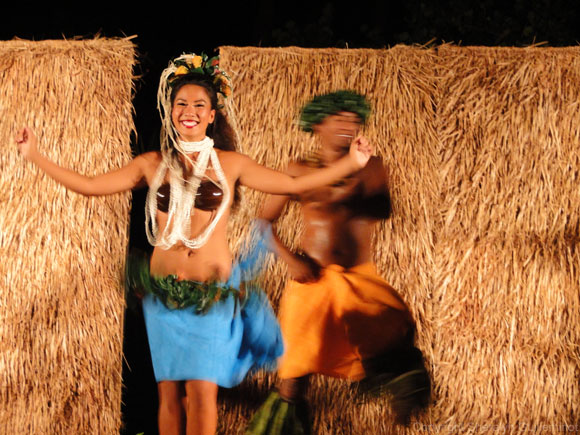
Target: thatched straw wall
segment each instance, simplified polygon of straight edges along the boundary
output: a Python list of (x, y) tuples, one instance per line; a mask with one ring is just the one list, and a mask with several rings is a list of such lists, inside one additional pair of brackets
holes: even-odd
[[(427, 49), (401, 46), (386, 50), (280, 49), (221, 47), (222, 67), (232, 74), (235, 89), (228, 108), (242, 139), (243, 151), (266, 165), (279, 169), (314, 146), (310, 136), (297, 130), (298, 108), (315, 94), (348, 87), (368, 95), (375, 111), (365, 130), (389, 168), (394, 216), (376, 228), (375, 258), (382, 273), (404, 295), (418, 322), (418, 346), (424, 351), (434, 381), (433, 406), (407, 429), (393, 427), (387, 401), (357, 404), (346, 382), (318, 378), (309, 395), (315, 408), (315, 427), (318, 434), (461, 433), (478, 433), (491, 430), (512, 433), (523, 430), (561, 431), (580, 423), (580, 323), (580, 251), (578, 247), (580, 208), (580, 48), (465, 48), (447, 45)], [(237, 433), (275, 378), (266, 376), (240, 387), (255, 401), (235, 403), (236, 393), (227, 393), (221, 405), (226, 416), (221, 423), (222, 433)], [(275, 263), (266, 279), (267, 290), (277, 306), (286, 273), (283, 264)], [(242, 233), (247, 218), (257, 211), (262, 195), (246, 192), (244, 207), (232, 228)], [(283, 239), (295, 242), (300, 228), (295, 206), (279, 226)]]
[(66, 190), (19, 156), (14, 138), (18, 129), (27, 126), (33, 127), (40, 138), (40, 151), (61, 165), (91, 175), (118, 168), (131, 158), (130, 135), (132, 128), (132, 68), (135, 61), (134, 47), (130, 40), (95, 39), (84, 41), (0, 41), (0, 258), (0, 433), (61, 434), (81, 433), (110, 434), (119, 432), (120, 423), (122, 336), (124, 302), (122, 278), (128, 235), (129, 194), (95, 198), (87, 198)]

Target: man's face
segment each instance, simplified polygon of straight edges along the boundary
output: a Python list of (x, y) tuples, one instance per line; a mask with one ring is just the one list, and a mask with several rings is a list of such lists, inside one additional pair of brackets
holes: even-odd
[(351, 143), (356, 137), (361, 126), (361, 119), (357, 114), (350, 112), (340, 112), (328, 116), (320, 123), (312, 127), (313, 131), (319, 135), (322, 145), (336, 151), (340, 149), (348, 150)]

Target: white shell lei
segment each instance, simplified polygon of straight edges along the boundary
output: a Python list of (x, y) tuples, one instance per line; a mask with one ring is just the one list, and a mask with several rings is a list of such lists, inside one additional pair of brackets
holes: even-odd
[[(230, 198), (230, 190), (216, 152), (213, 147), (214, 143), (211, 138), (205, 137), (201, 142), (190, 142), (176, 141), (176, 148), (193, 166), (194, 170), (189, 179), (185, 179), (173, 169), (169, 168), (165, 158), (161, 162), (151, 185), (146, 199), (145, 212), (147, 238), (151, 244), (167, 250), (179, 242), (191, 249), (198, 249), (206, 244), (213, 232), (217, 224), (229, 206)], [(211, 164), (223, 193), (222, 201), (216, 213), (203, 231), (197, 237), (190, 237), (191, 225), (191, 217), (194, 213), (196, 194), (211, 159)], [(170, 197), (167, 222), (163, 231), (160, 235), (156, 218), (157, 212), (157, 193), (165, 178), (168, 168), (169, 171)], [(196, 160), (189, 159), (188, 154), (198, 152)]]

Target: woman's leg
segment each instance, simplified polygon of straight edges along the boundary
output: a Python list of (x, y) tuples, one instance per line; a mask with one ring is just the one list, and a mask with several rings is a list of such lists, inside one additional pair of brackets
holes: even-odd
[(183, 404), (183, 399), (185, 392), (182, 381), (160, 381), (158, 385), (159, 407), (158, 416), (159, 435), (180, 435), (184, 433), (185, 425), (185, 414)]
[(187, 405), (186, 409), (187, 421), (187, 435), (211, 435), (215, 434), (217, 427), (217, 402), (218, 386), (214, 383), (202, 380), (188, 380), (185, 385), (187, 396)]

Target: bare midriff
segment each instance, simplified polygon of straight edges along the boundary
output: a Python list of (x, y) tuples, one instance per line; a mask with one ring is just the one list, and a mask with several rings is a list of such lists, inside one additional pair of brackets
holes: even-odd
[[(220, 219), (206, 244), (197, 249), (191, 249), (180, 243), (175, 245), (168, 249), (164, 249), (158, 246), (154, 248), (150, 264), (150, 271), (153, 276), (162, 276), (175, 275), (181, 280), (193, 280), (205, 282), (213, 280), (226, 281), (230, 275), (232, 263), (232, 257), (227, 240), (227, 225), (229, 214), (229, 209)], [(216, 211), (204, 211), (196, 209), (191, 218), (191, 234), (196, 235), (200, 234), (215, 215)], [(157, 218), (160, 234), (165, 227), (168, 214), (158, 211)], [(235, 187), (230, 186), (231, 193)]]

